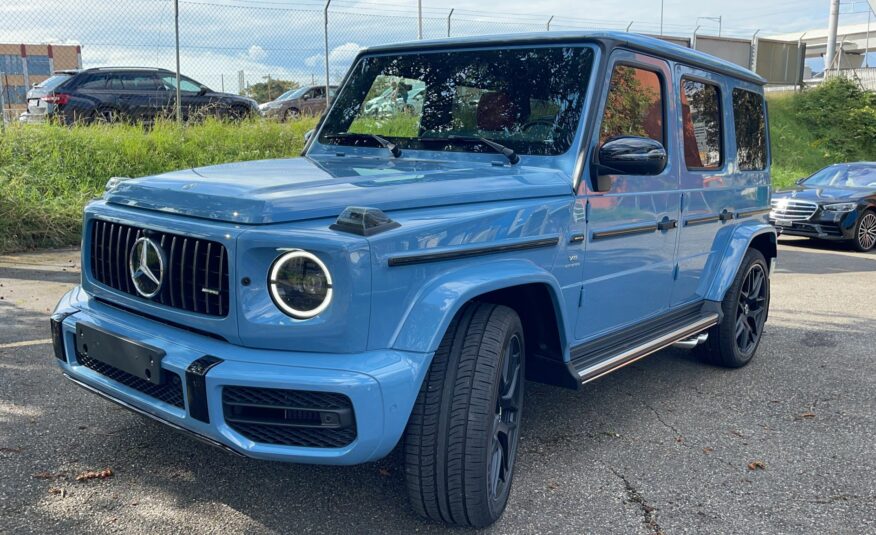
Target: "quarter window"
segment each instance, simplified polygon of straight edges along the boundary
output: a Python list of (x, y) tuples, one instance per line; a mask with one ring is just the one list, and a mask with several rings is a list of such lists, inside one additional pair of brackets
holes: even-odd
[(719, 91), (716, 86), (693, 80), (683, 80), (681, 96), (685, 163), (689, 169), (701, 169), (708, 170), (717, 169), (721, 166), (722, 158), (721, 133), (722, 129)]
[(611, 138), (627, 136), (647, 137), (663, 143), (664, 139), (663, 118), (663, 91), (660, 78), (656, 72), (624, 65), (616, 65), (613, 71), (600, 133), (600, 145)]
[(764, 106), (762, 96), (746, 90), (734, 89), (732, 93), (736, 142), (737, 148), (737, 165), (740, 170), (762, 170), (766, 168), (767, 157)]

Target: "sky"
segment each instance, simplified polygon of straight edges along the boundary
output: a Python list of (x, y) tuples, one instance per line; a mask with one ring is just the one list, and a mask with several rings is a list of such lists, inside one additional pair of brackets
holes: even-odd
[[(260, 82), (268, 76), (307, 83), (324, 78), (323, 0), (180, 0), (181, 60), (183, 72), (214, 88), (237, 92), (240, 71), (247, 83)], [(0, 42), (49, 42), (82, 44), (84, 66), (137, 65), (174, 68), (173, 4), (171, 0), (1, 0), (0, 5)], [(632, 22), (631, 31), (659, 33), (661, 0), (592, 1), (588, 0), (455, 0), (448, 2), (423, 0), (425, 38), (446, 37), (447, 17), (452, 7), (451, 30), (452, 35), (542, 31), (551, 15), (551, 30), (590, 29), (624, 29)], [(732, 2), (713, 0), (664, 0), (663, 33), (689, 37), (698, 25), (700, 34), (718, 34), (718, 21), (698, 17), (722, 17), (722, 35), (749, 38), (759, 29), (761, 36), (826, 27), (829, 0), (736, 0)], [(329, 15), (330, 77), (340, 78), (360, 47), (381, 43), (417, 39), (416, 0), (333, 0)], [(840, 25), (867, 22), (866, 5), (863, 0), (843, 0)], [(874, 49), (876, 45), (876, 20), (874, 16)]]

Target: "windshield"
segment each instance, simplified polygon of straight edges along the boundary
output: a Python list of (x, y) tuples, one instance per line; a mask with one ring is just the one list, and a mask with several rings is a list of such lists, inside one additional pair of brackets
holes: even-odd
[(53, 90), (72, 77), (72, 75), (68, 74), (56, 74), (41, 82), (37, 85), (35, 87), (42, 89), (49, 90), (49, 91)]
[(876, 187), (876, 166), (832, 166), (823, 169), (817, 172), (803, 182), (806, 186), (815, 186), (851, 187), (853, 188)]
[(571, 147), (580, 117), (594, 55), (590, 47), (546, 47), (512, 49), (400, 54), (362, 58), (352, 69), (348, 83), (344, 86), (321, 131), (319, 141), (328, 144), (376, 146), (373, 138), (365, 134), (375, 134), (390, 140), (401, 148), (432, 150), (491, 152), (495, 151), (476, 139), (482, 137), (509, 147), (519, 154), (540, 155), (555, 155), (564, 153)]

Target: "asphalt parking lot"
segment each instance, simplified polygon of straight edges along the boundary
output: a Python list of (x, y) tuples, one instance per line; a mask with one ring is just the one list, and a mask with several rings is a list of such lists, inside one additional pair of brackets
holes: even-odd
[[(668, 350), (625, 368), (576, 392), (528, 383), (519, 461), (509, 508), (491, 533), (876, 533), (876, 306), (876, 256), (803, 240), (783, 238), (765, 339), (753, 364), (734, 371), (708, 367), (681, 350)], [(377, 463), (351, 467), (284, 465), (237, 458), (183, 436), (101, 400), (64, 380), (54, 365), (48, 338), (48, 314), (59, 297), (79, 279), (77, 251), (54, 252), (0, 257), (0, 533), (111, 533), (294, 533), (443, 532), (444, 527), (418, 519), (407, 505), (401, 456), (397, 452)], [(111, 469), (112, 477), (75, 481), (84, 472)]]

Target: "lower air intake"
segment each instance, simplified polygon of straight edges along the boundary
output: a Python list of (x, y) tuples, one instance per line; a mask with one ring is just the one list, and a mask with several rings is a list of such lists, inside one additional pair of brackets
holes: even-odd
[(353, 442), (357, 435), (352, 403), (347, 396), (335, 393), (235, 386), (225, 386), (223, 390), (222, 400), (225, 421), (233, 429), (254, 442), (281, 445), (320, 448), (338, 448), (346, 446)]

